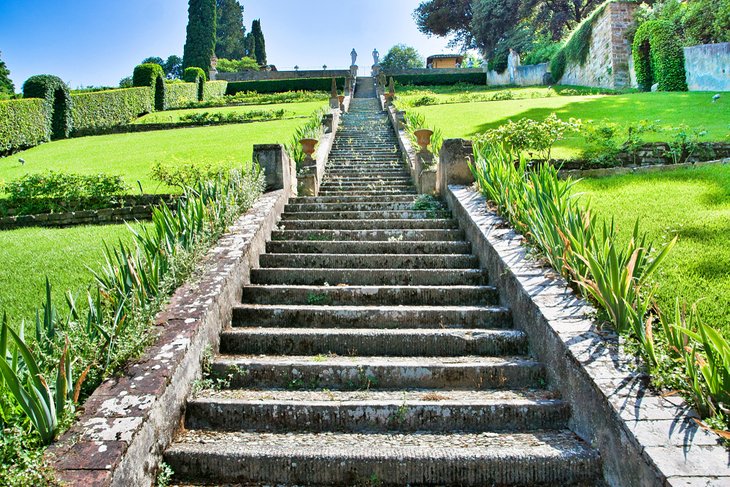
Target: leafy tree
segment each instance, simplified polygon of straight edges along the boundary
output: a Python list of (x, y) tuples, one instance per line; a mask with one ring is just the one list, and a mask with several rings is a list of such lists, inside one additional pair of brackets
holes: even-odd
[(244, 7), (236, 0), (216, 0), (217, 18), (217, 38), (215, 50), (217, 58), (234, 59), (240, 59), (246, 54), (244, 44), (246, 29), (243, 24), (243, 17)]
[(260, 19), (255, 19), (252, 24), (251, 33), (255, 41), (254, 50), (254, 56), (259, 65), (263, 66), (267, 65), (267, 58), (265, 40), (264, 35), (262, 31)]
[(178, 79), (182, 78), (183, 71), (182, 64), (183, 66), (183, 61), (181, 57), (176, 55), (170, 55), (167, 59), (162, 66), (168, 79)]
[(216, 0), (189, 0), (188, 21), (186, 40), (183, 58), (183, 69), (190, 67), (198, 67), (204, 70), (207, 74), (211, 66), (211, 59), (215, 53), (216, 35)]
[(223, 58), (219, 58), (217, 68), (218, 72), (241, 72), (249, 70), (259, 71), (259, 66), (255, 59), (248, 57), (244, 57), (239, 60), (231, 60)]
[(249, 32), (244, 39), (244, 47), (245, 57), (255, 58), (255, 49), (256, 41), (252, 32)]
[(474, 0), (429, 0), (420, 2), (413, 15), (419, 31), (429, 36), (434, 35), (441, 37), (452, 37), (451, 45), (461, 45), (466, 49), (475, 47), (471, 27), (473, 15), (472, 6)]
[(13, 95), (15, 92), (15, 88), (13, 83), (9, 76), (10, 75), (10, 71), (7, 67), (4, 61), (0, 60), (0, 95)]
[(160, 57), (149, 57), (142, 60), (140, 64), (157, 64), (164, 67), (165, 61)]
[(400, 69), (423, 68), (425, 64), (423, 57), (418, 52), (415, 48), (403, 44), (399, 44), (392, 47), (380, 63), (381, 68), (386, 69)]
[(130, 88), (134, 86), (133, 83), (133, 79), (130, 75), (129, 77), (122, 78), (119, 83), (119, 87), (122, 88)]

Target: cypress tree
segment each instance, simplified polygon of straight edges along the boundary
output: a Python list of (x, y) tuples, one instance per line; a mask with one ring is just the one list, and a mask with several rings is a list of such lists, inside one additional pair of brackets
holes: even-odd
[(261, 26), (261, 21), (258, 19), (253, 21), (251, 31), (255, 40), (255, 44), (254, 49), (255, 58), (261, 67), (262, 66), (267, 65), (267, 59), (265, 41)]
[(0, 94), (6, 94), (10, 95), (14, 94), (15, 90), (14, 84), (10, 78), (9, 79), (10, 72), (5, 63), (1, 58), (0, 60)]
[(183, 62), (183, 69), (190, 67), (199, 67), (205, 72), (207, 76), (211, 66), (211, 59), (215, 53), (216, 37), (216, 0), (189, 0), (189, 15), (186, 41), (184, 49)]
[(222, 58), (235, 60), (240, 59), (246, 55), (244, 45), (245, 33), (246, 29), (243, 25), (243, 17), (244, 7), (239, 4), (238, 0), (216, 0), (217, 16), (217, 24), (216, 28), (217, 38), (215, 51), (217, 58)]
[(255, 59), (255, 39), (253, 35), (253, 32), (249, 32), (244, 39), (244, 46), (245, 56)]

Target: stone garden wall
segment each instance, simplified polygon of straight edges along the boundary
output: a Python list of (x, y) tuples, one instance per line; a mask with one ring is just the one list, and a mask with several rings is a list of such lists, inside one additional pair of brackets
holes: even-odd
[(347, 77), (351, 74), (350, 70), (314, 70), (310, 71), (248, 71), (233, 73), (217, 73), (216, 80), (223, 80), (231, 82), (242, 81), (276, 80), (289, 79), (323, 78), (334, 77)]
[(689, 91), (730, 91), (730, 43), (719, 43), (715, 44), (701, 45), (684, 48), (686, 74)]
[(536, 86), (543, 85), (545, 76), (548, 71), (549, 64), (547, 63), (532, 65), (522, 65), (517, 67), (517, 75), (514, 80), (510, 79), (509, 71), (505, 70), (502, 74), (492, 70), (487, 71), (487, 85), (492, 86), (503, 86), (507, 85), (528, 86)]
[(454, 74), (483, 73), (482, 68), (447, 68), (429, 69), (423, 68), (421, 69), (383, 69), (382, 72), (387, 76), (418, 75), (433, 75)]
[(635, 11), (637, 7), (636, 3), (616, 2), (607, 5), (603, 13), (595, 19), (592, 31), (590, 50), (584, 65), (569, 62), (560, 83), (566, 85), (572, 85), (598, 87), (614, 89), (630, 87), (629, 59), (631, 55), (631, 44), (626, 34), (628, 29), (633, 23)]

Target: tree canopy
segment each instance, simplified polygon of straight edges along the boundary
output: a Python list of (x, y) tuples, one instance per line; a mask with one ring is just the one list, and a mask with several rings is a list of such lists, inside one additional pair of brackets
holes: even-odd
[(241, 59), (246, 55), (244, 43), (246, 32), (243, 22), (244, 7), (240, 4), (238, 0), (216, 0), (216, 7), (217, 25), (216, 32), (217, 38), (216, 42), (215, 53), (218, 58), (233, 59)]
[(4, 61), (0, 58), (0, 95), (13, 95), (15, 92), (15, 88), (13, 83), (9, 76), (10, 75), (10, 71), (7, 67)]
[(216, 38), (216, 0), (189, 0), (188, 20), (186, 40), (183, 58), (183, 69), (190, 67), (200, 67), (207, 75), (211, 66), (211, 60), (215, 52)]
[(253, 44), (253, 56), (259, 64), (260, 66), (264, 66), (268, 64), (267, 59), (265, 39), (262, 31), (260, 19), (257, 19), (252, 22), (251, 32), (254, 43)]
[(425, 64), (425, 62), (423, 58), (415, 48), (401, 44), (397, 44), (391, 48), (380, 63), (381, 69), (400, 69), (423, 68)]

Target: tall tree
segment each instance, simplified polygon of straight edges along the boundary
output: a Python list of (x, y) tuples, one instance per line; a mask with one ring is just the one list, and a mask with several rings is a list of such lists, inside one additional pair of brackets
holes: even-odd
[(186, 41), (184, 49), (183, 62), (183, 69), (190, 67), (200, 67), (207, 75), (211, 66), (211, 59), (215, 53), (216, 35), (216, 0), (189, 0), (188, 21)]
[(183, 62), (182, 58), (176, 55), (170, 55), (164, 63), (163, 65), (162, 65), (168, 79), (181, 79), (183, 74), (182, 66)]
[(254, 56), (260, 66), (264, 66), (268, 64), (267, 59), (266, 48), (264, 35), (262, 31), (260, 19), (255, 19), (252, 24), (251, 33), (255, 41), (254, 50)]
[(0, 94), (14, 95), (15, 91), (15, 88), (13, 83), (9, 76), (10, 75), (10, 71), (7, 67), (4, 61), (0, 58)]
[(403, 44), (399, 44), (392, 47), (380, 63), (381, 69), (400, 69), (423, 68), (425, 63), (423, 58), (415, 48)]
[(254, 37), (253, 32), (249, 32), (244, 39), (244, 45), (245, 57), (255, 58), (255, 49), (256, 41)]
[(240, 59), (246, 55), (244, 43), (246, 29), (243, 24), (243, 17), (244, 7), (240, 4), (238, 0), (216, 0), (217, 16), (217, 38), (215, 50), (217, 58), (234, 59)]
[(452, 37), (450, 44), (455, 46), (460, 45), (467, 49), (474, 46), (471, 28), (474, 0), (430, 0), (422, 1), (413, 14), (418, 30), (429, 36), (434, 35), (441, 37)]

